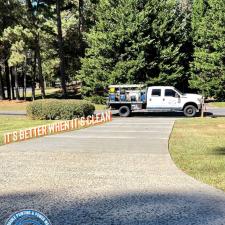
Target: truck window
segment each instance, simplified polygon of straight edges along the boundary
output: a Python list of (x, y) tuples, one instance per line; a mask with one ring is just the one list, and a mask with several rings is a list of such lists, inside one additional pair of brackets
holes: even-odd
[(165, 97), (176, 97), (176, 92), (174, 90), (170, 89), (166, 89), (165, 92)]
[(152, 89), (152, 97), (160, 97), (161, 95), (161, 89)]

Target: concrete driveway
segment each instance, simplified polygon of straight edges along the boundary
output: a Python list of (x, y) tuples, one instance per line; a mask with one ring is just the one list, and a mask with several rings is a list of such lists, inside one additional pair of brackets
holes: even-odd
[(225, 225), (225, 194), (222, 192), (199, 182), (181, 172), (173, 163), (168, 152), (168, 140), (175, 118), (145, 117), (132, 117), (130, 118), (116, 118), (110, 123), (77, 131), (32, 140), (0, 147), (0, 224), (2, 224), (9, 215), (18, 210), (29, 208), (38, 210), (46, 214), (54, 225), (113, 225), (201, 225)]

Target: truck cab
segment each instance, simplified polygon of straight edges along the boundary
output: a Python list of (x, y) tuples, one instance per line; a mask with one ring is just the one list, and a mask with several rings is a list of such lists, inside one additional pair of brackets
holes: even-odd
[(115, 93), (116, 91), (114, 100), (112, 97), (114, 95), (109, 95), (109, 99), (108, 104), (112, 109), (119, 109), (119, 115), (123, 117), (130, 116), (131, 113), (135, 111), (150, 112), (183, 112), (185, 116), (189, 117), (193, 117), (201, 110), (203, 102), (203, 96), (196, 94), (184, 94), (179, 91), (175, 88), (171, 86), (153, 86), (145, 88), (139, 85), (115, 85), (113, 86)]

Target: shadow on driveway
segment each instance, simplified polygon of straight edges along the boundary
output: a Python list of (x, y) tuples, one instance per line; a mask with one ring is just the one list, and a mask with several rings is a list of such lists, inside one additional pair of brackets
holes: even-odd
[(219, 155), (224, 156), (225, 154), (225, 147), (217, 147), (213, 149), (212, 150), (212, 154), (217, 155)]
[(189, 194), (153, 193), (132, 193), (128, 194), (104, 197), (104, 196), (93, 198), (85, 201), (80, 199), (74, 200), (64, 197), (60, 198), (58, 194), (45, 193), (39, 192), (41, 193), (21, 194), (16, 194), (0, 196), (1, 207), (0, 214), (0, 223), (3, 224), (6, 219), (13, 213), (19, 210), (29, 208), (41, 211), (48, 216), (53, 225), (119, 225), (201, 225), (208, 225), (225, 224), (225, 201), (217, 197), (212, 197), (198, 193)]

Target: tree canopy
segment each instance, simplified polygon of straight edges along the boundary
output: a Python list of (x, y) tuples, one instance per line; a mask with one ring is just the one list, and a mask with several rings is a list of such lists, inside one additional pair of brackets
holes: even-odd
[(45, 87), (53, 85), (59, 79), (61, 80), (62, 94), (67, 96), (67, 83), (74, 81), (82, 81), (81, 96), (104, 95), (104, 91), (109, 84), (144, 83), (148, 85), (172, 85), (183, 91), (193, 89), (207, 96), (224, 99), (225, 71), (225, 0), (107, 0), (53, 0), (49, 1), (45, 0), (10, 0), (6, 1), (0, 0), (0, 99), (22, 98), (18, 94), (18, 87), (32, 87), (33, 99), (35, 99), (35, 89), (37, 82), (41, 89), (42, 97), (45, 98)]
[(198, 89), (204, 94), (208, 96), (214, 96), (218, 98), (225, 99), (225, 93), (224, 91), (225, 87), (225, 1), (221, 0), (210, 0), (206, 1), (200, 0), (194, 0), (192, 21), (193, 33), (193, 43), (195, 47), (193, 57), (194, 59), (192, 63), (192, 78), (190, 82), (191, 87)]

